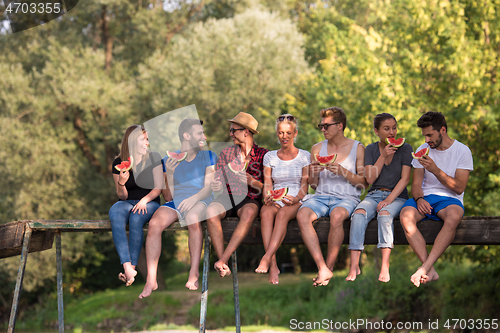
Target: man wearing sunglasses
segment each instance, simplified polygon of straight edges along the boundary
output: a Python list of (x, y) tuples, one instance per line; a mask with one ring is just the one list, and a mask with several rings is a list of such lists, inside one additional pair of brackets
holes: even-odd
[[(207, 226), (214, 248), (219, 259), (214, 266), (221, 277), (228, 276), (231, 272), (227, 264), (230, 257), (246, 236), (254, 220), (258, 216), (262, 201), (261, 194), (263, 186), (263, 159), (268, 150), (257, 146), (254, 142), (253, 135), (258, 134), (257, 127), (259, 122), (251, 115), (241, 111), (236, 117), (227, 120), (232, 124), (229, 131), (234, 144), (222, 150), (217, 161), (215, 178), (212, 182), (212, 189), (215, 193), (221, 192), (213, 202), (207, 207)], [(240, 221), (225, 250), (221, 220), (227, 217), (239, 217)], [(248, 165), (245, 170), (244, 165)]]
[[(344, 132), (346, 125), (346, 116), (344, 110), (338, 107), (332, 107), (319, 111), (322, 119), (318, 127), (323, 133), (325, 140), (313, 146), (311, 152), (311, 162), (308, 181), (312, 188), (316, 190), (315, 195), (306, 197), (303, 204), (297, 214), (297, 219), (304, 242), (308, 248), (318, 268), (318, 276), (313, 279), (313, 286), (326, 286), (333, 275), (332, 271), (344, 237), (343, 223), (352, 213), (359, 202), (361, 190), (367, 186), (364, 174), (364, 146), (357, 141), (345, 137)], [(321, 250), (319, 240), (312, 222), (321, 217), (330, 217), (330, 229), (328, 237), (328, 250), (326, 263)], [(315, 155), (324, 156), (329, 156), (337, 154), (336, 160), (323, 166), (317, 161)]]

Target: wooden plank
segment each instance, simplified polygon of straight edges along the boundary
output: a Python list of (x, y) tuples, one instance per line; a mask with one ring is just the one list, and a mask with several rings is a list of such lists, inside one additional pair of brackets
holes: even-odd
[[(66, 232), (86, 232), (111, 231), (111, 224), (109, 220), (33, 220), (29, 222), (30, 227), (34, 230), (50, 230)], [(183, 227), (179, 222), (175, 222), (166, 230), (168, 231), (187, 230), (187, 227)], [(145, 224), (144, 229), (147, 229), (148, 225), (149, 224)]]
[[(21, 254), (22, 241), (24, 234), (24, 225), (29, 224), (33, 231), (29, 252), (42, 251), (51, 248), (54, 240), (54, 232), (58, 231), (67, 232), (94, 232), (99, 231), (108, 232), (112, 230), (109, 220), (31, 220), (27, 221), (17, 221), (0, 225), (0, 258)], [(500, 216), (492, 217), (476, 216), (472, 217), (464, 217), (457, 230), (453, 245), (491, 245), (500, 244)], [(425, 220), (418, 223), (418, 227), (427, 243), (432, 245), (443, 224), (442, 221)], [(297, 222), (294, 220), (289, 223), (287, 232), (283, 244), (302, 244), (303, 242)], [(244, 240), (242, 244), (262, 244), (260, 228), (260, 220), (256, 219), (248, 235)], [(329, 219), (323, 218), (316, 221), (314, 226), (319, 238), (320, 243), (326, 244), (329, 231)], [(368, 225), (366, 233), (365, 244), (377, 244), (378, 240), (377, 220), (373, 220)], [(224, 239), (227, 243), (239, 221), (237, 218), (227, 218), (222, 223)], [(408, 244), (399, 220), (394, 220), (394, 245)], [(348, 244), (349, 240), (350, 223), (347, 219), (344, 223), (344, 239), (343, 244)], [(167, 231), (187, 230), (180, 223), (176, 222)]]
[[(6, 224), (0, 225), (0, 258), (4, 258), (21, 254), (25, 227), (29, 221), (16, 221)], [(30, 244), (28, 252), (37, 252), (46, 250), (52, 248), (54, 237), (54, 233), (50, 231), (40, 231), (32, 231)]]
[(23, 239), (24, 234), (24, 230), (26, 222), (24, 221), (17, 221), (11, 222), (6, 224), (0, 225), (0, 249), (4, 249), (16, 247), (21, 247)]
[[(500, 217), (464, 217), (458, 227), (453, 245), (491, 245), (500, 244)], [(425, 220), (418, 223), (418, 227), (422, 234), (427, 244), (433, 244), (436, 237), (443, 225), (442, 221)], [(285, 244), (299, 244), (303, 243), (299, 228), (296, 220), (291, 220), (287, 229), (287, 233), (283, 242)], [(327, 244), (329, 229), (329, 219), (323, 218), (316, 221), (314, 227), (318, 235), (320, 243)], [(260, 220), (256, 220), (242, 244), (262, 244), (260, 228)], [(365, 244), (378, 244), (378, 229), (376, 220), (372, 220), (368, 225), (366, 233)], [(225, 243), (228, 242), (232, 234), (238, 223), (238, 218), (228, 218), (222, 222)], [(395, 245), (408, 245), (404, 231), (398, 219), (394, 220), (394, 229)], [(343, 244), (349, 244), (350, 220), (344, 221), (344, 239)]]

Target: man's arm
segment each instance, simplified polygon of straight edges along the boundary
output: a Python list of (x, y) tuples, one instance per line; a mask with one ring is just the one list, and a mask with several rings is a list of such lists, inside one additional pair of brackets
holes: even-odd
[(319, 162), (317, 162), (314, 156), (315, 154), (319, 154), (321, 146), (321, 142), (313, 146), (311, 150), (311, 163), (309, 166), (309, 174), (307, 180), (309, 185), (310, 185), (315, 191), (317, 187), (319, 182), (319, 176), (320, 172), (324, 170), (325, 167), (319, 165)]
[(413, 198), (416, 202), (417, 206), (417, 210), (423, 215), (427, 214), (431, 214), (432, 208), (430, 204), (424, 199), (423, 200), (424, 194), (422, 188), (423, 181), (424, 177), (424, 168), (415, 168), (414, 170), (413, 177), (412, 190), (411, 190)]
[(337, 175), (341, 176), (345, 178), (354, 186), (362, 186), (365, 188), (369, 185), (367, 184), (364, 172), (365, 171), (364, 164), (364, 158), (365, 148), (362, 144), (358, 144), (357, 150), (356, 165), (356, 173), (351, 172), (339, 164), (335, 163), (326, 166), (326, 169), (332, 172)]
[(451, 177), (441, 170), (429, 156), (425, 155), (419, 161), (422, 166), (428, 171), (434, 174), (439, 181), (449, 189), (459, 195), (464, 192), (468, 182), (469, 176), (470, 171), (463, 169), (456, 169), (455, 177)]

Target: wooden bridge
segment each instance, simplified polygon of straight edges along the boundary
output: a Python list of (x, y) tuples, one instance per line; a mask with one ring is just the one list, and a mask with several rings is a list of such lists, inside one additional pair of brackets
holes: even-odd
[[(21, 254), (15, 290), (8, 329), (8, 333), (14, 332), (20, 295), (28, 253), (51, 249), (55, 238), (56, 244), (57, 282), (59, 328), (60, 333), (64, 332), (64, 315), (61, 248), (61, 233), (66, 232), (111, 232), (111, 225), (109, 220), (23, 220), (0, 225), (0, 259)], [(491, 245), (500, 244), (500, 216), (488, 217), (478, 216), (474, 217), (464, 217), (459, 225), (452, 245)], [(207, 309), (210, 238), (205, 229), (203, 273), (201, 292), (200, 333), (205, 333)], [(425, 220), (418, 223), (418, 227), (428, 244), (432, 245), (443, 224), (442, 221)], [(240, 321), (237, 261), (235, 252), (232, 257), (233, 289), (235, 306), (236, 332), (240, 333)], [(290, 221), (283, 244), (299, 244), (303, 243), (299, 228), (296, 221)], [(262, 244), (260, 229), (260, 222), (257, 218), (242, 244)], [(321, 243), (327, 243), (329, 228), (329, 219), (323, 218), (316, 221), (314, 225)], [(228, 218), (223, 221), (224, 240), (228, 242), (239, 221), (237, 218)], [(408, 244), (399, 220), (394, 220), (394, 245), (400, 245)], [(377, 244), (377, 221), (373, 220), (369, 223), (366, 234), (365, 244)], [(350, 220), (345, 220), (344, 225), (344, 244), (349, 244)], [(187, 229), (176, 223), (166, 230), (174, 231)]]

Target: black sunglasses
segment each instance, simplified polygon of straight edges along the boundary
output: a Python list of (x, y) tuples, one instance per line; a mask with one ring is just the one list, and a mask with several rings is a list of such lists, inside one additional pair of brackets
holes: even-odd
[(291, 115), (282, 115), (277, 118), (277, 121), (281, 122), (285, 120), (285, 119), (289, 121), (295, 121), (295, 117)]
[(328, 127), (332, 125), (336, 125), (342, 123), (340, 122), (334, 122), (336, 123), (322, 124), (318, 124), (317, 126), (319, 130), (325, 129), (323, 130), (328, 130)]
[(241, 128), (237, 129), (233, 128), (230, 128), (229, 131), (231, 134), (235, 134), (233, 133), (240, 130), (245, 130), (245, 128)]

